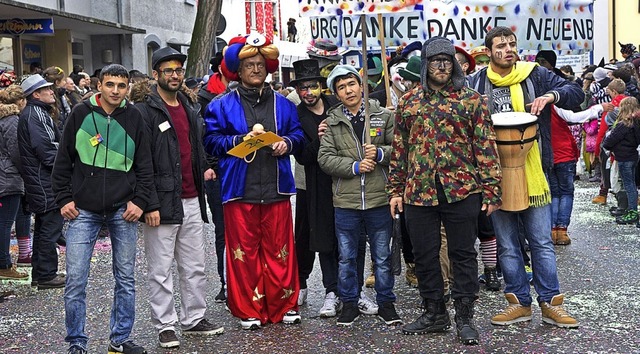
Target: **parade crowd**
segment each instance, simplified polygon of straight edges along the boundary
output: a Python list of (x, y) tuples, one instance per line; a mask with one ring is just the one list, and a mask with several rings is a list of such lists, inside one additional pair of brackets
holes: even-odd
[[(633, 44), (620, 44), (624, 61), (587, 66), (578, 78), (570, 66), (556, 68), (556, 52), (541, 50), (532, 61), (520, 60), (516, 35), (507, 27), (495, 27), (486, 34), (485, 45), (466, 51), (441, 36), (399, 47), (384, 67), (380, 57), (367, 55), (367, 71), (341, 63), (342, 57), (333, 43), (321, 39), (309, 45), (309, 58), (293, 62), (295, 76), (287, 88), (266, 78), (279, 69), (278, 48), (261, 34), (236, 37), (210, 61), (212, 74), (203, 79), (185, 79), (187, 56), (167, 46), (152, 53), (152, 77), (114, 63), (88, 75), (79, 65), (68, 75), (59, 67), (30, 66), (31, 74), (20, 79), (3, 74), (0, 95), (0, 279), (27, 280), (26, 267), (31, 267), (31, 285), (39, 290), (63, 288), (68, 354), (89, 353), (86, 329), (88, 285), (93, 249), (99, 237), (110, 237), (114, 283), (108, 352), (141, 354), (147, 351), (130, 337), (136, 314), (134, 272), (139, 223), (146, 257), (151, 321), (161, 348), (175, 348), (190, 335), (221, 335), (225, 330), (207, 318), (204, 223), (213, 223), (220, 290), (214, 300), (224, 305), (245, 330), (257, 330), (269, 323), (299, 324), (309, 291), (307, 282), (318, 254), (325, 297), (318, 316), (335, 319), (337, 326), (351, 326), (360, 315), (376, 315), (388, 326), (400, 325), (402, 334), (437, 333), (454, 327), (461, 344), (479, 345), (479, 334), (474, 323), (474, 307), (483, 287), (490, 291), (503, 290), (507, 304), (490, 318), (493, 325), (502, 326), (532, 320), (532, 285), (544, 324), (573, 329), (580, 325), (565, 307), (559, 281), (554, 247), (571, 245), (570, 227), (575, 181), (584, 170), (595, 187), (593, 204), (616, 203), (609, 211), (617, 223), (638, 227), (638, 147), (640, 143), (639, 54)], [(404, 281), (416, 289), (424, 311), (417, 319), (401, 319), (396, 310), (394, 289), (400, 256), (404, 261)], [(66, 272), (59, 271), (59, 247), (65, 247)], [(520, 132), (516, 141), (504, 141), (505, 128)], [(512, 167), (508, 153), (517, 149), (522, 159)], [(402, 244), (402, 255), (392, 252), (391, 239)], [(10, 253), (11, 237), (17, 239), (18, 255)], [(363, 287), (375, 288), (375, 300), (363, 293)], [(368, 244), (372, 269), (364, 269)], [(297, 207), (292, 211), (291, 197), (296, 195)], [(176, 308), (175, 280), (180, 300)]]

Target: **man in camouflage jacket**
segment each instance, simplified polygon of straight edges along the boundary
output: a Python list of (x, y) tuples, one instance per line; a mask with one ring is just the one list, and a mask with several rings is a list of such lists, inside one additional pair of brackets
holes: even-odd
[(444, 300), (444, 286), (439, 263), (441, 221), (446, 231), (455, 282), (452, 291), (456, 312), (455, 317), (459, 339), (465, 344), (478, 344), (478, 334), (472, 322), (474, 304), (479, 288), (477, 277), (477, 256), (474, 246), (477, 233), (477, 219), (481, 210), (486, 210), (488, 214), (500, 207), (501, 199), (501, 172), (495, 142), (495, 135), (485, 102), (478, 93), (464, 86), (465, 78), (461, 67), (455, 59), (455, 48), (446, 38), (434, 37), (424, 43), (422, 50), (421, 83), (403, 97), (396, 111), (395, 135), (391, 155), (389, 180), (387, 186), (392, 214), (404, 210), (408, 230), (412, 241), (420, 293), (426, 303), (426, 311), (417, 320), (403, 328), (404, 334), (419, 334), (443, 331), (451, 326)]

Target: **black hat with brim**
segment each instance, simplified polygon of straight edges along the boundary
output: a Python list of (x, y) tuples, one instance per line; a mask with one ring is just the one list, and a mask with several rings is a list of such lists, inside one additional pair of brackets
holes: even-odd
[(164, 47), (155, 51), (152, 56), (152, 68), (156, 68), (158, 64), (164, 62), (172, 60), (179, 60), (183, 65), (187, 58), (187, 55), (181, 53), (174, 49), (170, 47)]

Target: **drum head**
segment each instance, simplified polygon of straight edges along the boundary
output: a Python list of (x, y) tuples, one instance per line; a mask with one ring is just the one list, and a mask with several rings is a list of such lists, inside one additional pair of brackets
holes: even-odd
[(523, 112), (504, 112), (502, 113), (496, 113), (491, 115), (492, 120), (494, 126), (507, 127), (521, 126), (525, 126), (533, 124), (538, 120), (537, 116), (529, 113)]

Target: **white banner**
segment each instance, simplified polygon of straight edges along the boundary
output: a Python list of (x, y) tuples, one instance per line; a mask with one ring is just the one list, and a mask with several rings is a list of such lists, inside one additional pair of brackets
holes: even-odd
[(406, 11), (413, 11), (416, 5), (423, 3), (423, 0), (298, 0), (300, 14), (302, 17), (325, 16), (340, 16), (344, 15), (349, 16), (364, 14), (390, 13), (394, 13)]
[[(492, 0), (434, 1), (419, 3), (412, 12), (383, 14), (383, 24), (385, 31), (385, 45), (392, 47), (410, 43), (417, 40), (424, 41), (433, 36), (445, 36), (457, 45), (466, 49), (484, 45), (485, 34), (492, 28), (498, 26), (506, 26), (511, 28), (517, 36), (519, 49), (523, 51), (536, 51), (544, 49), (552, 49), (561, 54), (578, 54), (592, 50), (594, 33), (593, 20), (593, 0), (564, 0), (560, 1), (530, 0)], [(356, 48), (361, 46), (362, 34), (359, 16), (343, 16), (315, 17), (311, 19), (311, 32), (313, 39), (327, 39), (344, 48)], [(370, 49), (380, 49), (379, 32), (380, 25), (376, 15), (367, 15), (367, 43)]]

